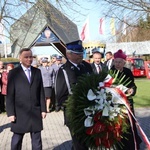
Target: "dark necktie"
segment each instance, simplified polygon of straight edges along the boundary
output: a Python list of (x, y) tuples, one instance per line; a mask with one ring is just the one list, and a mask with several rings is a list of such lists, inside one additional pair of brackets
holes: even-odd
[(99, 73), (101, 70), (101, 66), (99, 65), (97, 65), (97, 72)]

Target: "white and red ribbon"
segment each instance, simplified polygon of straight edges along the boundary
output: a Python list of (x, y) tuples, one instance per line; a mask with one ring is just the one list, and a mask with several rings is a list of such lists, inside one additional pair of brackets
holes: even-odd
[(141, 136), (143, 139), (143, 140), (145, 143), (148, 149), (150, 149), (150, 142), (147, 137), (146, 135), (140, 126), (136, 118), (131, 110), (130, 105), (125, 94), (119, 89), (118, 88), (114, 88), (114, 89), (122, 98), (121, 99), (124, 104), (126, 107), (129, 113), (128, 114), (132, 130), (134, 138), (135, 148), (135, 150), (137, 150), (137, 146), (135, 138), (135, 134), (133, 129), (133, 125), (132, 118), (132, 116), (135, 121), (136, 125), (140, 132)]

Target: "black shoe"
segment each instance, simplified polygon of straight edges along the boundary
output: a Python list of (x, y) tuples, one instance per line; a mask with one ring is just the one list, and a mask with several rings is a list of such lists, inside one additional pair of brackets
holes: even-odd
[(53, 107), (51, 109), (50, 107), (50, 112), (52, 112), (56, 109)]
[(61, 108), (57, 106), (55, 109), (55, 112), (59, 112), (61, 109)]

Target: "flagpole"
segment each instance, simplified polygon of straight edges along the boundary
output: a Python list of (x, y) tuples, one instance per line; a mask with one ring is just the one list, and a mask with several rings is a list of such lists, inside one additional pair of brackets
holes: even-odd
[(5, 41), (4, 43), (4, 50), (5, 58), (7, 58), (7, 46)]

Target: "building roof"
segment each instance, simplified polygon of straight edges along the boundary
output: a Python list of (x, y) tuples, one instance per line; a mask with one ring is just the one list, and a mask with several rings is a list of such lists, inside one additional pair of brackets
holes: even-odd
[(106, 52), (108, 51), (112, 51), (110, 52), (114, 53), (118, 50), (121, 49), (128, 55), (134, 55), (132, 54), (141, 55), (146, 55), (150, 54), (150, 41), (146, 41), (142, 42), (131, 42), (115, 43), (106, 43)]
[(49, 27), (52, 32), (57, 36), (60, 41), (61, 42), (55, 43), (42, 43), (39, 45), (51, 45), (60, 50), (63, 55), (65, 55), (65, 44), (74, 41), (79, 40), (79, 36), (76, 24), (75, 24), (58, 10), (51, 4), (46, 0), (38, 0), (38, 2), (34, 5), (22, 16), (11, 26), (11, 32), (10, 30), (11, 36), (11, 40), (13, 43), (12, 47), (12, 51), (15, 57), (19, 56), (18, 55), (19, 50), (24, 47), (30, 47), (35, 46), (40, 44), (38, 43), (37, 45), (36, 41), (46, 27)]

